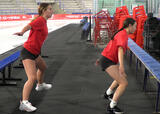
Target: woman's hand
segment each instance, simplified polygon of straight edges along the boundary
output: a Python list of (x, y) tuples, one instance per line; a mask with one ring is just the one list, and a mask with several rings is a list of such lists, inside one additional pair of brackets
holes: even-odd
[(98, 66), (100, 61), (99, 60), (98, 58), (95, 63), (96, 66)]
[(24, 33), (22, 32), (18, 32), (16, 33), (12, 34), (14, 35), (23, 36)]

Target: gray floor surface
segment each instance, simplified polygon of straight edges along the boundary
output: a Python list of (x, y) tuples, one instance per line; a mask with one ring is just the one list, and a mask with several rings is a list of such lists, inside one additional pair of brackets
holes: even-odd
[[(46, 91), (36, 92), (34, 88), (30, 97), (30, 102), (34, 105), (39, 109), (33, 114), (106, 114), (106, 108), (109, 102), (103, 98), (103, 94), (110, 84), (111, 84), (112, 80), (107, 73), (101, 71), (100, 67), (96, 67), (94, 64), (96, 59), (99, 57), (102, 50), (96, 47), (92, 44), (88, 43), (84, 40), (81, 40), (81, 27), (77, 24), (71, 24), (64, 27), (49, 34), (48, 38), (45, 43), (43, 47), (42, 54), (48, 56), (48, 58), (44, 58), (47, 64), (48, 68), (45, 74), (45, 82), (53, 84), (53, 89)], [(151, 114), (154, 112), (155, 94), (155, 90), (153, 93), (149, 92), (145, 93), (142, 89), (143, 77), (143, 68), (139, 69), (137, 79), (135, 75), (135, 63), (133, 60), (132, 65), (129, 65), (129, 52), (125, 57), (125, 67), (128, 78), (129, 84), (126, 91), (119, 101), (118, 106), (122, 108), (125, 112), (125, 114)], [(23, 85), (27, 78), (23, 68), (13, 68), (12, 73), (12, 77), (21, 78), (24, 80), (17, 82), (17, 86), (0, 86), (0, 114), (24, 114), (28, 112), (22, 112), (18, 110)], [(14, 64), (14, 65), (18, 65), (18, 61)], [(152, 89), (152, 86), (147, 87)]]

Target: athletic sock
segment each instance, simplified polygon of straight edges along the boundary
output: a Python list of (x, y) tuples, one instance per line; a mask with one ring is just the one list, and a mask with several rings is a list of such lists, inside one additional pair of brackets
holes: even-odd
[(110, 102), (110, 108), (114, 108), (117, 104), (117, 102), (113, 100)]
[(107, 95), (111, 95), (113, 93), (113, 89), (112, 91), (109, 87), (108, 90), (106, 92)]
[(26, 104), (28, 101), (29, 100), (23, 100), (22, 103)]

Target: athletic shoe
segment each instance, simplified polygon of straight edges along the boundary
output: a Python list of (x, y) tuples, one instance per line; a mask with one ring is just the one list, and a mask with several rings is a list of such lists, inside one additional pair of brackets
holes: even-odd
[(32, 105), (31, 103), (27, 101), (26, 103), (22, 102), (20, 102), (19, 110), (23, 111), (30, 112), (36, 111), (37, 108), (33, 106)]
[(107, 111), (112, 114), (123, 114), (124, 113), (121, 109), (116, 106), (114, 108), (110, 108), (110, 104), (107, 108)]
[(104, 94), (104, 98), (110, 100), (111, 101), (113, 97), (113, 94), (109, 95), (106, 94), (106, 91)]
[(40, 84), (37, 84), (37, 85), (35, 89), (38, 91), (44, 90), (48, 90), (52, 88), (52, 84), (49, 84), (44, 83)]

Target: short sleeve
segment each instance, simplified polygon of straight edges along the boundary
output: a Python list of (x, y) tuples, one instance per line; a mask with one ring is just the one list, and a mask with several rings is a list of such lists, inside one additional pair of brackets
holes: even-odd
[(32, 28), (34, 30), (38, 30), (43, 29), (44, 25), (43, 20), (42, 22), (41, 18), (38, 18), (34, 20), (30, 23), (29, 24)]
[(122, 34), (123, 35), (118, 35), (116, 39), (117, 39), (117, 44), (116, 42), (117, 46), (118, 47), (122, 47), (124, 51), (126, 50), (127, 46), (127, 36)]

